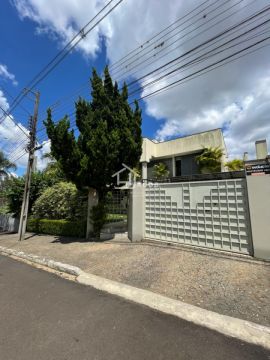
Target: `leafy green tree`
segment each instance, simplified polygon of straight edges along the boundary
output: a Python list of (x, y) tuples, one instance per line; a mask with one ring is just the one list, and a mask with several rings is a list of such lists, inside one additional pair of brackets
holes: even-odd
[(199, 165), (200, 172), (203, 173), (210, 173), (221, 172), (221, 165), (223, 154), (223, 150), (219, 147), (204, 147), (202, 153), (196, 157), (197, 164)]
[(32, 211), (35, 218), (46, 219), (56, 219), (77, 220), (81, 220), (81, 218), (85, 218), (87, 209), (86, 208), (87, 203), (84, 199), (84, 195), (79, 192), (74, 184), (69, 182), (60, 182), (50, 187), (45, 189), (34, 203)]
[[(97, 217), (105, 218), (104, 211), (106, 193), (113, 187), (111, 175), (122, 168), (122, 162), (133, 168), (138, 164), (141, 153), (141, 111), (136, 100), (133, 109), (128, 103), (128, 91), (125, 83), (121, 92), (118, 88), (117, 82), (113, 84), (107, 66), (104, 71), (104, 81), (94, 69), (91, 80), (92, 90), (92, 98), (90, 102), (80, 98), (75, 105), (76, 111), (76, 123), (79, 133), (78, 137), (75, 136), (74, 130), (70, 130), (70, 122), (67, 115), (55, 125), (49, 108), (46, 124), (48, 137), (51, 141), (51, 151), (53, 156), (59, 163), (68, 180), (74, 182), (79, 189), (88, 188), (89, 194), (87, 224), (87, 238), (93, 234), (99, 237), (103, 221), (98, 221), (99, 225), (94, 227), (93, 222), (97, 223)], [(97, 208), (92, 212), (94, 202)], [(97, 197), (100, 201), (97, 206)]]
[(153, 173), (154, 177), (155, 178), (159, 180), (167, 178), (169, 175), (169, 171), (164, 163), (160, 162), (160, 163), (154, 165), (153, 169)]
[(244, 169), (244, 161), (240, 159), (234, 159), (230, 161), (225, 164), (225, 165), (228, 169), (230, 171), (239, 171)]
[(60, 181), (66, 181), (66, 177), (59, 163), (56, 159), (54, 159), (51, 153), (47, 153), (43, 155), (43, 159), (47, 159), (49, 160), (46, 167), (43, 171), (47, 177), (48, 176), (49, 176), (57, 180), (57, 179)]
[(0, 151), (0, 176), (3, 175), (7, 175), (9, 170), (13, 169), (16, 170), (16, 165), (8, 160), (2, 151)]
[[(9, 213), (11, 213), (16, 217), (20, 215), (24, 189), (25, 183), (25, 177), (13, 178), (8, 179), (6, 184), (5, 191), (5, 195), (7, 199), (8, 205), (8, 209)], [(30, 191), (29, 204), (29, 213), (31, 213), (33, 204), (45, 189), (53, 185), (58, 182), (59, 182), (59, 178), (54, 178), (50, 175), (43, 172), (36, 172), (32, 174)]]

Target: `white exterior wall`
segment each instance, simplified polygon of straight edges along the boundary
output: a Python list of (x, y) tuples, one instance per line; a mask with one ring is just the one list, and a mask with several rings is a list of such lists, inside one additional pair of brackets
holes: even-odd
[(249, 201), (252, 232), (254, 252), (254, 256), (259, 258), (264, 259), (270, 260), (270, 175), (261, 175), (259, 176), (247, 176), (247, 185)]
[(140, 161), (143, 162), (149, 162), (153, 158), (157, 158), (179, 156), (191, 153), (200, 151), (204, 147), (222, 147), (224, 154), (224, 163), (227, 156), (227, 152), (223, 136), (221, 129), (217, 129), (215, 130), (209, 131), (173, 140), (156, 143), (146, 138), (143, 139), (142, 153)]

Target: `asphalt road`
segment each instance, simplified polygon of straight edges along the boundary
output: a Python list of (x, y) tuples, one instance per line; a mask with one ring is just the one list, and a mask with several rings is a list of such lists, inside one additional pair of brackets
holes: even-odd
[(165, 315), (142, 306), (121, 299), (85, 286), (60, 278), (55, 275), (29, 266), (6, 257), (0, 256), (0, 360), (127, 360), (171, 360), (189, 360), (193, 359), (204, 360), (239, 360), (243, 359), (248, 360), (270, 359), (270, 353), (262, 348), (246, 344), (171, 316)]

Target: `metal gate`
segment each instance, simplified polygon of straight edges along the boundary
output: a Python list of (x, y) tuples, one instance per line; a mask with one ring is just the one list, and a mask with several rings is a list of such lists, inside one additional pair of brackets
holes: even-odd
[(150, 239), (172, 242), (182, 243), (210, 248), (226, 250), (248, 254), (252, 252), (250, 222), (246, 186), (246, 179), (231, 179), (229, 180), (203, 181), (177, 183), (147, 184), (145, 194), (145, 218), (144, 237)]
[(128, 190), (124, 189), (115, 189), (108, 193), (106, 198), (107, 214), (107, 220), (104, 229), (107, 229), (110, 233), (127, 232), (127, 219), (128, 197)]

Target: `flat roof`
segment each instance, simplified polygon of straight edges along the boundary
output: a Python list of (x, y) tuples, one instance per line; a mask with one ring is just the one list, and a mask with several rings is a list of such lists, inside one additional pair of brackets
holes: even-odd
[(216, 128), (214, 129), (203, 131), (196, 133), (188, 135), (183, 136), (179, 136), (175, 138), (167, 140), (161, 141), (153, 140), (147, 137), (142, 137), (146, 139), (147, 139), (155, 144), (156, 144), (172, 141), (179, 139), (181, 139), (194, 136), (206, 133), (208, 132), (221, 131), (221, 132), (223, 135), (222, 128)]

